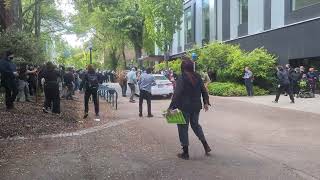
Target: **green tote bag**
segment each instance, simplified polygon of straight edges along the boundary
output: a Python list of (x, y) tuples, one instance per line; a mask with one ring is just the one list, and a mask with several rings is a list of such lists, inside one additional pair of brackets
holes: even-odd
[(167, 111), (164, 112), (164, 115), (166, 119), (169, 124), (186, 124), (186, 122), (182, 112), (179, 110), (177, 109), (169, 112)]

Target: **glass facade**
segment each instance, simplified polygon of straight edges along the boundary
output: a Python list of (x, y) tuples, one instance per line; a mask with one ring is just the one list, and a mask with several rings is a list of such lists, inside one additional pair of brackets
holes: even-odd
[(202, 0), (202, 40), (203, 44), (208, 43), (210, 39), (210, 13), (209, 0)]
[(239, 0), (239, 14), (240, 12), (239, 16), (240, 20), (239, 18), (239, 24), (244, 24), (248, 23), (248, 0)]
[(193, 37), (194, 37), (193, 35), (192, 18), (193, 18), (192, 13), (192, 8), (190, 7), (186, 9), (185, 10), (184, 14), (185, 18), (185, 44), (193, 43), (194, 42)]
[(320, 3), (320, 0), (292, 0), (292, 9), (295, 10), (296, 10), (309, 6), (319, 3)]

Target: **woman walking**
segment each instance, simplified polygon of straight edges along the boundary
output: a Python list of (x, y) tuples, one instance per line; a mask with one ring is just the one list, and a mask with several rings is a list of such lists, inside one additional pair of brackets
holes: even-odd
[(199, 124), (199, 115), (202, 108), (201, 95), (202, 97), (205, 111), (207, 111), (210, 104), (209, 99), (208, 93), (201, 78), (201, 76), (194, 71), (194, 63), (189, 58), (185, 58), (181, 65), (181, 69), (182, 75), (177, 79), (176, 83), (176, 88), (169, 108), (170, 110), (177, 109), (181, 110), (184, 116), (186, 121), (186, 125), (178, 125), (179, 138), (183, 149), (183, 152), (177, 155), (179, 158), (187, 160), (189, 159), (189, 152), (188, 150), (189, 142), (188, 134), (189, 122), (194, 132), (202, 143), (206, 154), (208, 154), (211, 150), (205, 138), (202, 128)]

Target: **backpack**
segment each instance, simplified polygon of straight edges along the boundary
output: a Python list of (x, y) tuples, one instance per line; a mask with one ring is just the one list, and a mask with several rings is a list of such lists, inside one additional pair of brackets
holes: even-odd
[(92, 74), (90, 73), (87, 74), (88, 82), (88, 87), (91, 88), (96, 88), (100, 85), (98, 85), (99, 83), (99, 79), (97, 74), (95, 73)]

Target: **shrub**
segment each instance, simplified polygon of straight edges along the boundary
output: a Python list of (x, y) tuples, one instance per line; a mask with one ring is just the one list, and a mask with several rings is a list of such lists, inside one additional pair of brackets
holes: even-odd
[(43, 62), (45, 58), (44, 53), (41, 49), (39, 45), (40, 44), (36, 42), (36, 39), (29, 34), (22, 32), (8, 31), (10, 32), (6, 32), (0, 33), (0, 54), (5, 51), (9, 49), (13, 51), (18, 58), (19, 56), (21, 60), (22, 59), (27, 62), (35, 63), (39, 63)]
[[(176, 59), (178, 60), (170, 61), (168, 63), (168, 68), (173, 70), (175, 73), (180, 74), (181, 74), (181, 61), (182, 63), (181, 59)], [(163, 63), (160, 63), (156, 65), (155, 65), (154, 69), (155, 67), (155, 71), (160, 71), (168, 69), (166, 67), (166, 62), (161, 62)]]
[[(229, 96), (227, 97), (234, 96), (247, 96), (247, 94), (246, 89), (244, 85), (228, 82), (224, 83), (218, 82), (214, 82), (216, 83), (210, 83), (208, 87), (209, 94), (216, 96)], [(254, 89), (254, 95), (257, 96), (267, 95), (269, 92), (265, 90), (255, 86)]]
[(263, 88), (267, 89), (271, 89), (274, 85), (275, 79), (275, 75), (276, 57), (269, 53), (263, 48), (258, 48), (250, 52), (242, 51), (239, 46), (230, 44), (220, 43), (215, 42), (208, 45), (200, 49), (193, 50), (190, 52), (196, 52), (198, 55), (197, 65), (200, 70), (206, 70), (210, 69), (217, 73), (217, 80), (221, 82), (233, 82), (238, 83), (242, 82), (243, 73), (246, 66), (250, 67), (255, 77), (255, 84)]

